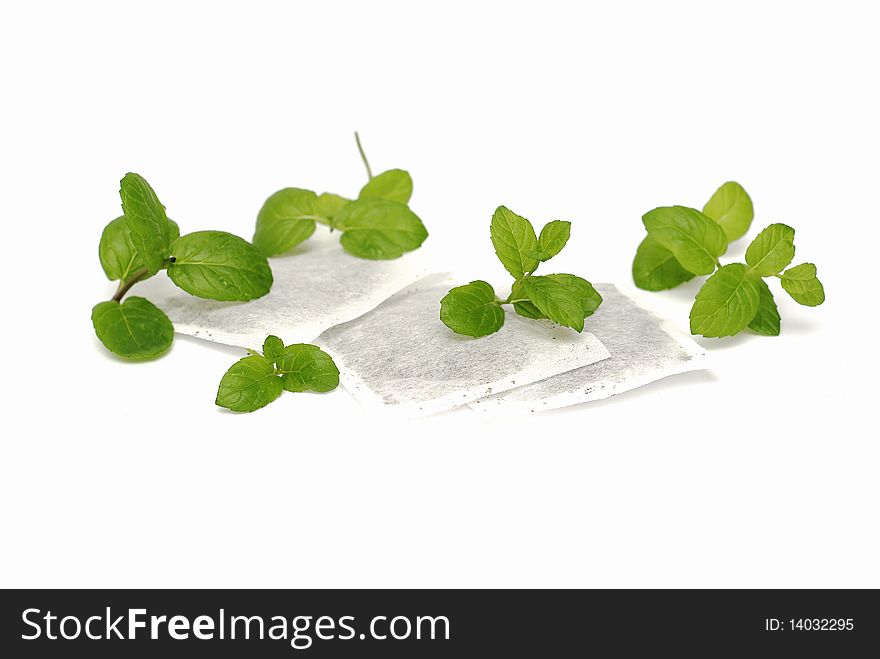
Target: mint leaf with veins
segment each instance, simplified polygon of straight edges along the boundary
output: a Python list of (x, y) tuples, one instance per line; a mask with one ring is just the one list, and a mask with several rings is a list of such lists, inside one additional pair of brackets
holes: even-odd
[(318, 196), (314, 191), (291, 187), (280, 190), (266, 199), (258, 214), (253, 244), (264, 256), (273, 256), (285, 253), (307, 239), (314, 233), (316, 226)]
[(281, 376), (284, 389), (291, 392), (302, 392), (306, 391), (327, 392), (335, 389), (339, 384), (339, 371), (331, 357), (317, 346), (303, 343), (286, 346), (277, 360), (277, 368)]
[(264, 341), (263, 348), (263, 355), (272, 362), (275, 363), (280, 359), (284, 351), (284, 343), (279, 337), (272, 335), (268, 335)]
[(778, 223), (770, 225), (760, 232), (748, 247), (745, 254), (745, 260), (751, 272), (763, 277), (777, 274), (790, 264), (795, 254), (794, 238), (795, 234), (794, 229), (784, 224)]
[(399, 169), (392, 169), (372, 177), (361, 189), (358, 196), (359, 199), (379, 198), (396, 202), (405, 205), (409, 203), (413, 190), (413, 180), (407, 171)]
[(562, 273), (545, 275), (545, 277), (558, 283), (568, 289), (580, 305), (582, 318), (590, 317), (598, 308), (601, 304), (603, 300), (601, 296), (595, 289), (590, 282), (580, 277), (574, 275)]
[(557, 221), (548, 222), (543, 228), (538, 238), (538, 246), (537, 251), (530, 254), (535, 258), (541, 262), (545, 262), (560, 253), (569, 240), (570, 234), (571, 223), (567, 221)]
[(686, 270), (697, 275), (710, 274), (715, 270), (718, 258), (727, 250), (727, 240), (723, 230), (717, 223), (699, 211), (684, 206), (657, 207), (644, 215), (642, 220), (650, 238), (671, 252), (680, 265)]
[(125, 219), (130, 231), (132, 243), (142, 259), (148, 275), (154, 275), (161, 269), (167, 256), (167, 248), (171, 241), (172, 228), (166, 215), (164, 207), (159, 200), (154, 190), (144, 178), (134, 173), (127, 173), (120, 182), (120, 195)]
[(276, 373), (273, 364), (262, 355), (251, 355), (241, 359), (229, 368), (221, 380), (215, 401), (216, 405), (237, 412), (252, 412), (269, 404), (279, 397), (283, 389), (281, 379)]
[(786, 270), (781, 277), (781, 283), (784, 290), (799, 304), (806, 306), (817, 306), (822, 304), (825, 299), (824, 287), (817, 276), (817, 267), (811, 263), (805, 263)]
[(747, 327), (757, 313), (760, 301), (760, 291), (757, 278), (749, 274), (745, 265), (736, 262), (722, 267), (708, 279), (697, 294), (690, 316), (690, 328), (692, 333), (708, 337), (720, 337), (734, 335)]
[(715, 221), (722, 227), (729, 243), (746, 234), (754, 217), (754, 212), (752, 200), (741, 185), (730, 180), (719, 187), (703, 207), (703, 213)]
[(528, 295), (525, 291), (521, 280), (513, 283), (511, 290), (510, 299), (515, 312), (524, 317), (534, 319), (543, 319), (548, 317), (543, 312), (528, 299)]
[(99, 339), (108, 350), (122, 357), (133, 360), (143, 360), (159, 356), (169, 349), (173, 340), (174, 330), (171, 322), (162, 311), (146, 299), (139, 297), (130, 297), (122, 303), (112, 300), (99, 303), (93, 308), (91, 317), (96, 334)]
[(486, 281), (477, 280), (464, 285), (453, 288), (440, 300), (440, 320), (456, 333), (474, 337), (486, 336), (498, 331), (504, 325), (504, 312), (496, 298), (494, 290)]
[(253, 245), (234, 235), (220, 231), (200, 231), (184, 235), (171, 245), (172, 260), (167, 269), (169, 278), (179, 287), (194, 296), (223, 301), (246, 301), (261, 297), (269, 291), (273, 282), (273, 276), (267, 260)]
[[(124, 216), (120, 216), (109, 223), (102, 232), (99, 244), (99, 257), (103, 270), (110, 281), (119, 280), (125, 280), (146, 266), (136, 249), (127, 220)], [(168, 236), (169, 242), (164, 251), (168, 253), (170, 249), (170, 244), (180, 236), (179, 226), (169, 218), (170, 230)]]
[(659, 291), (673, 288), (692, 279), (695, 275), (682, 267), (671, 252), (647, 235), (638, 247), (632, 266), (632, 273), (635, 284), (642, 289), (652, 291)]
[(748, 328), (758, 334), (768, 336), (776, 336), (780, 334), (781, 320), (777, 307), (771, 291), (766, 283), (763, 279), (756, 280), (760, 295), (759, 300), (758, 309), (755, 316), (749, 324)]
[(547, 276), (529, 276), (522, 281), (523, 289), (532, 303), (548, 318), (555, 323), (572, 328), (581, 333), (584, 327), (584, 315), (580, 297), (573, 288)]
[(491, 240), (497, 256), (507, 271), (517, 280), (534, 271), (538, 266), (539, 260), (534, 256), (538, 246), (538, 240), (532, 225), (528, 220), (514, 213), (503, 206), (499, 206), (493, 215), (490, 225), (490, 232)]
[(351, 200), (336, 194), (326, 192), (317, 196), (314, 206), (314, 210), (316, 215), (327, 220), (330, 226), (334, 227), (334, 221), (344, 207), (349, 204)]
[(375, 198), (354, 200), (342, 208), (334, 221), (334, 227), (343, 232), (340, 242), (344, 249), (350, 253), (361, 258), (382, 260), (398, 258), (407, 252), (418, 248), (429, 235), (419, 217), (406, 206), (397, 202)]

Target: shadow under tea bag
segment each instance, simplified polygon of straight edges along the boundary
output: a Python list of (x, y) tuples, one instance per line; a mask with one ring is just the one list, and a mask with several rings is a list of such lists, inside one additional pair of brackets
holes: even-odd
[(610, 359), (476, 401), (470, 405), (475, 410), (507, 413), (548, 410), (606, 398), (675, 374), (706, 368), (706, 353), (693, 339), (675, 329), (657, 315), (642, 307), (611, 284), (598, 284), (594, 286), (603, 298), (603, 303), (588, 321), (590, 330), (599, 338), (611, 353)]
[(138, 288), (169, 316), (177, 332), (220, 343), (259, 350), (268, 334), (277, 335), (285, 344), (310, 342), (329, 327), (357, 318), (403, 288), (424, 276), (429, 270), (418, 251), (392, 260), (365, 260), (347, 253), (340, 245), (337, 237), (321, 233), (299, 246), (288, 255), (268, 259), (275, 279), (271, 291), (264, 297), (248, 302), (221, 302), (196, 298), (179, 290), (165, 277), (150, 279)]
[(439, 320), (440, 301), (452, 285), (446, 275), (433, 275), (400, 292), (357, 320), (328, 329), (315, 342), (333, 357), (339, 369), (342, 385), (365, 407), (396, 413), (406, 417), (416, 417), (449, 410), (490, 394), (533, 382), (607, 358), (610, 354), (590, 332), (579, 333), (544, 320), (530, 320), (508, 311), (503, 328), (496, 333), (477, 339), (455, 334)]

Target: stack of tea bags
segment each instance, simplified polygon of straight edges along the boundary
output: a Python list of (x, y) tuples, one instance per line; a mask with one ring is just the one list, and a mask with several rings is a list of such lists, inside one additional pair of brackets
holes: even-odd
[(447, 275), (427, 275), (426, 259), (417, 252), (387, 262), (358, 259), (340, 249), (335, 239), (316, 239), (300, 246), (293, 254), (271, 259), (275, 282), (269, 295), (248, 303), (218, 302), (186, 296), (160, 278), (147, 282), (149, 296), (168, 314), (178, 332), (221, 343), (259, 350), (267, 334), (277, 335), (286, 343), (313, 342), (332, 355), (340, 370), (340, 382), (366, 408), (408, 417), (424, 416), (466, 405), (480, 412), (539, 411), (585, 403), (638, 387), (666, 376), (705, 367), (701, 347), (609, 284), (595, 286), (605, 300), (580, 333), (544, 320), (532, 320), (509, 311), (499, 332), (478, 339), (457, 335), (439, 321), (440, 300), (454, 283)]

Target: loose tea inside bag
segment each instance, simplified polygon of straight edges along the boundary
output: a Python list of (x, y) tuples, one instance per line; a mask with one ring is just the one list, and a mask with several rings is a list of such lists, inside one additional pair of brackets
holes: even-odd
[(271, 291), (264, 297), (248, 302), (220, 302), (192, 297), (182, 292), (164, 277), (150, 279), (138, 288), (169, 316), (177, 332), (221, 343), (259, 350), (267, 334), (277, 335), (287, 344), (311, 341), (328, 328), (353, 319), (372, 309), (390, 296), (428, 273), (423, 256), (418, 251), (392, 260), (365, 260), (347, 253), (339, 244), (337, 237), (322, 233), (314, 236), (287, 255), (270, 259), (274, 280)]
[(455, 334), (439, 320), (440, 301), (452, 285), (446, 275), (433, 275), (400, 292), (358, 319), (332, 328), (322, 334), (316, 342), (333, 357), (340, 370), (342, 385), (366, 407), (397, 413), (406, 417), (416, 417), (449, 410), (487, 395), (533, 382), (609, 358), (609, 353), (595, 337), (587, 331), (579, 333), (544, 320), (525, 319), (512, 312), (507, 313), (504, 325), (497, 333), (477, 339)]
[(594, 315), (587, 319), (587, 326), (602, 342), (612, 355), (609, 359), (476, 401), (470, 405), (473, 409), (506, 413), (548, 410), (606, 398), (669, 376), (706, 367), (705, 352), (694, 340), (678, 331), (657, 315), (642, 307), (611, 284), (598, 284), (594, 287), (603, 296), (603, 302)]

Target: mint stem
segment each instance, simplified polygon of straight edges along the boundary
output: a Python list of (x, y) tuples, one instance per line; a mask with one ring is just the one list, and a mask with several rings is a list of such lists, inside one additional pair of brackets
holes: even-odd
[[(149, 274), (148, 268), (143, 267), (132, 274), (128, 279), (121, 281), (116, 291), (111, 300), (118, 303), (135, 284), (147, 278)], [(174, 257), (171, 257), (163, 261), (163, 268), (174, 262)]]
[(368, 174), (368, 179), (372, 179), (373, 177), (371, 169), (360, 140), (359, 135), (356, 130), (354, 134), (355, 136), (356, 142), (360, 155)]
[(121, 282), (116, 292), (112, 298), (112, 301), (119, 302), (135, 283), (144, 279), (148, 273), (148, 269), (145, 267), (137, 271), (125, 281)]

